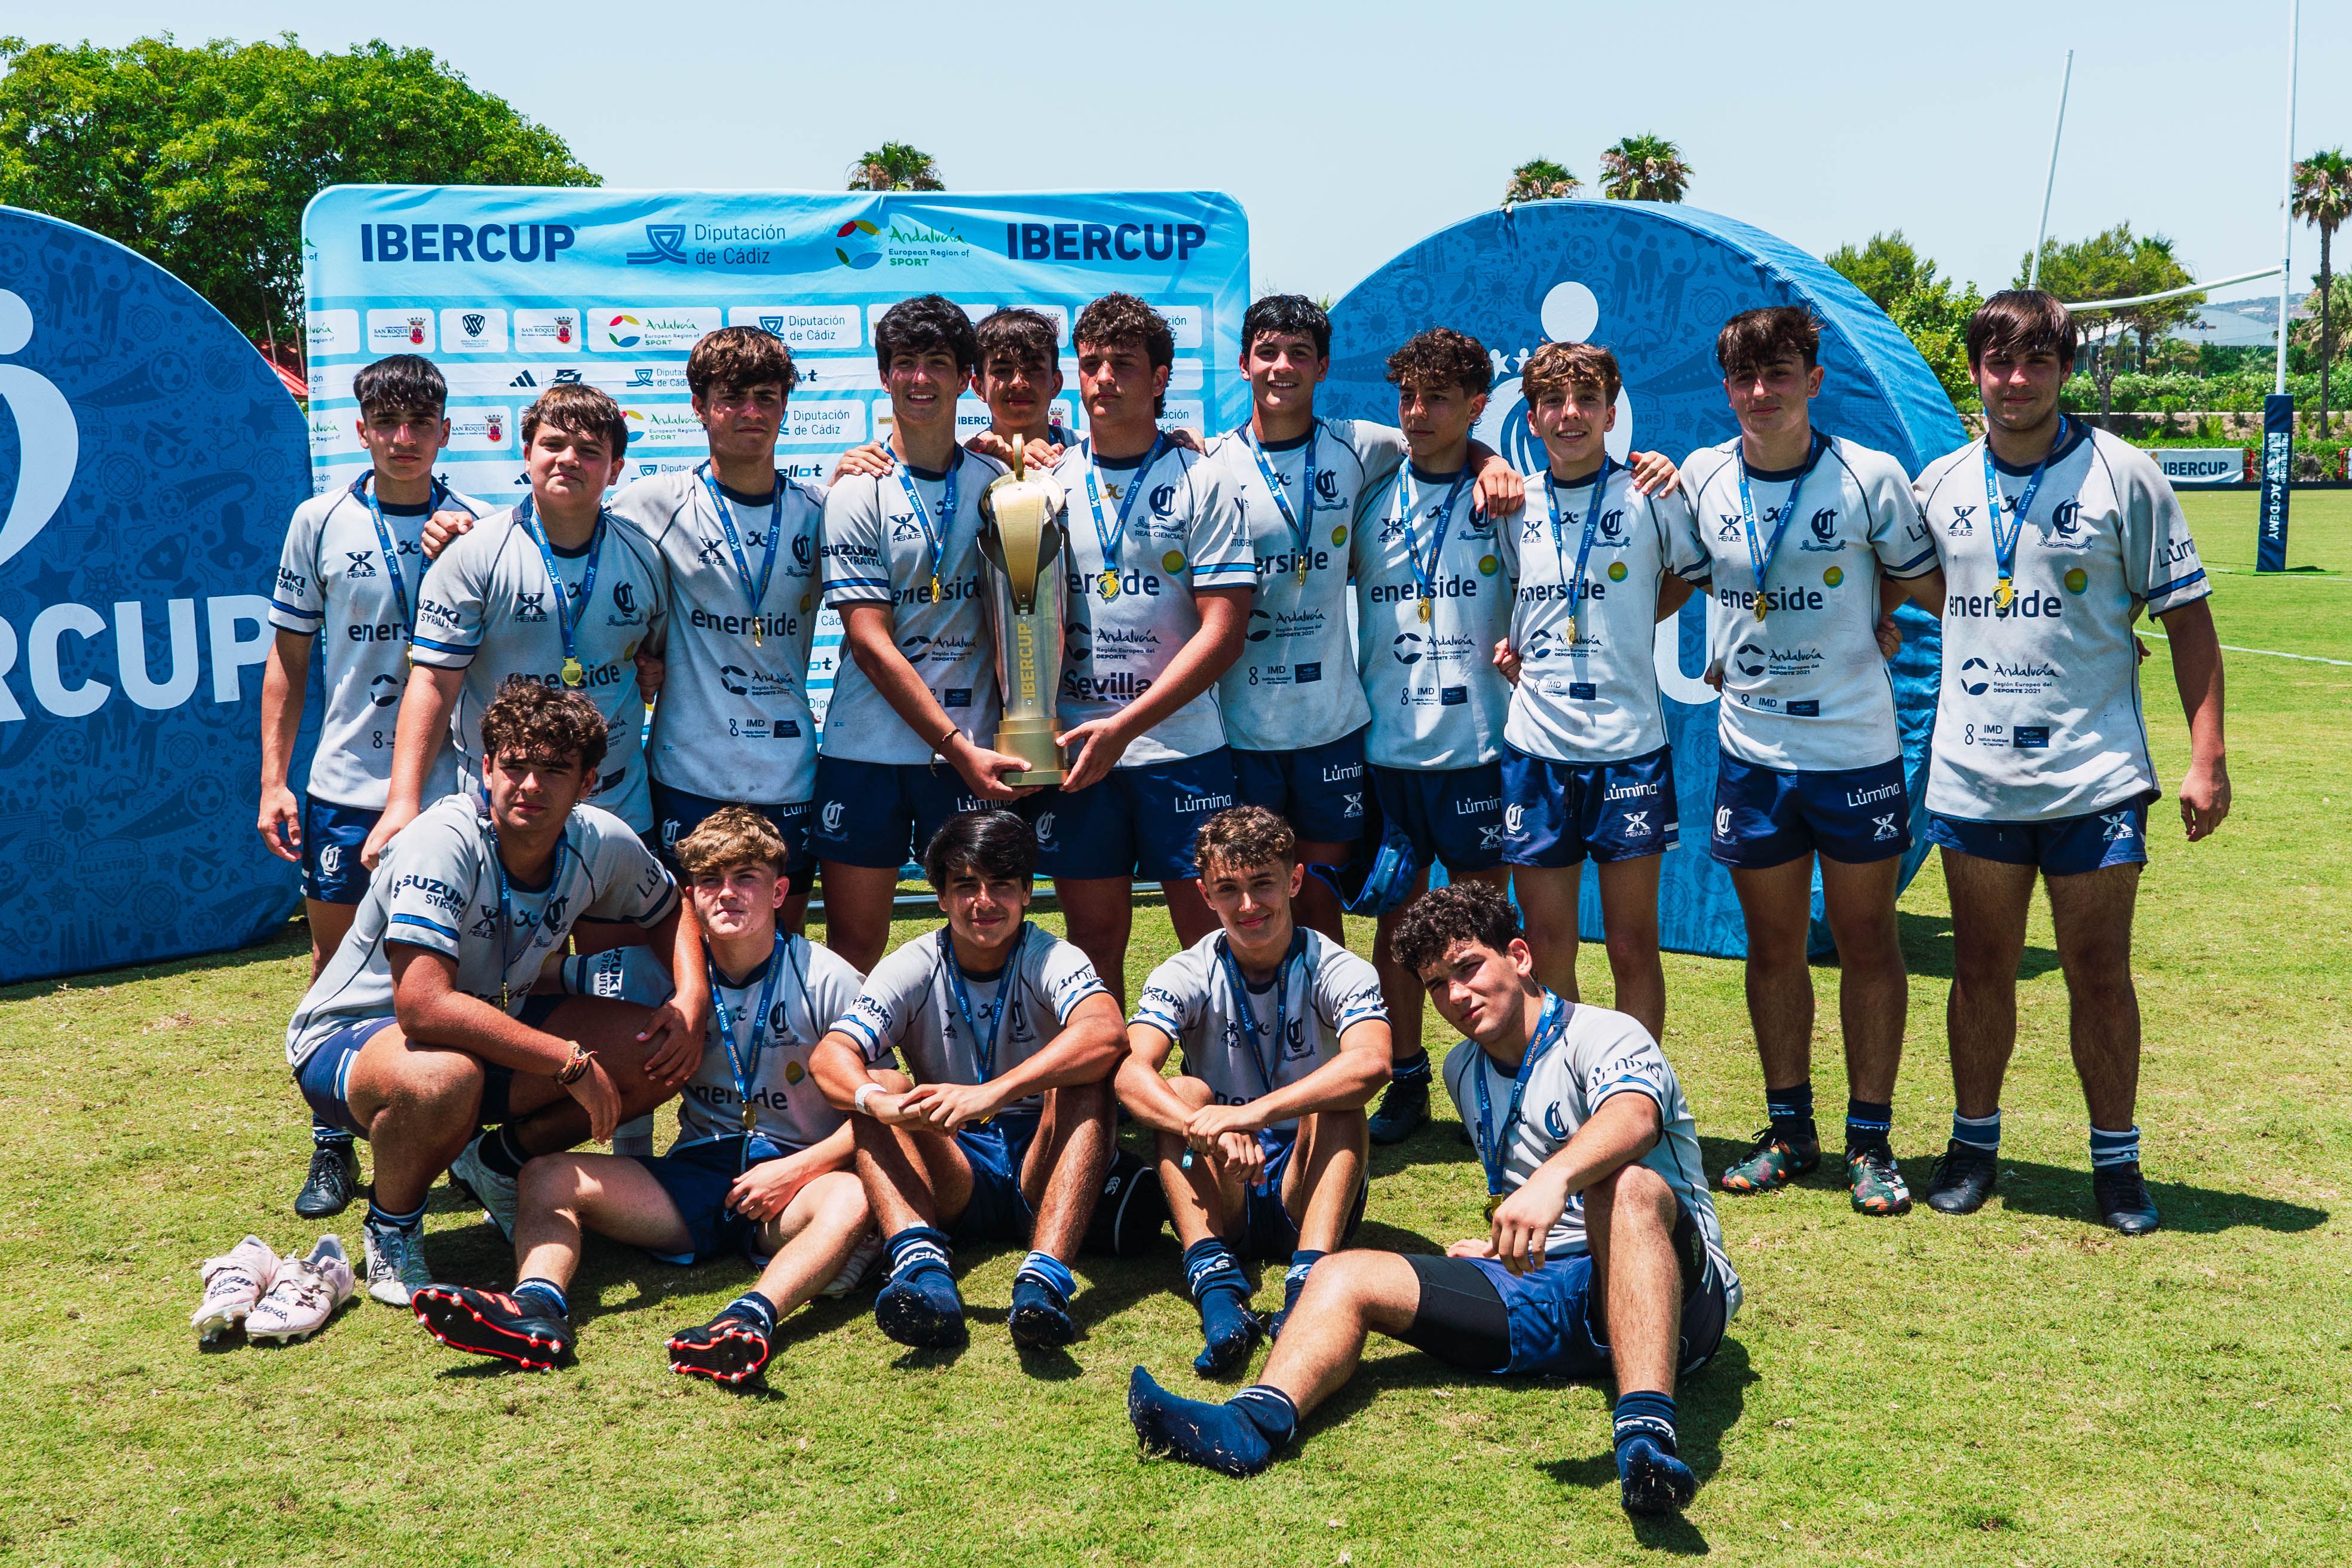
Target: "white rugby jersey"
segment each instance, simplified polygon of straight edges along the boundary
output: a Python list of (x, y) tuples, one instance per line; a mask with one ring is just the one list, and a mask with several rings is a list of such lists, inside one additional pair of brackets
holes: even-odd
[[(479, 717), (507, 682), (522, 679), (562, 690), (564, 651), (548, 568), (532, 533), (509, 508), (494, 513), (448, 545), (428, 571), (421, 592), (415, 663), (465, 672), (451, 723), (462, 791), (478, 787), (481, 774)], [(645, 707), (633, 659), (641, 644), (662, 630), (667, 616), (666, 575), (652, 543), (627, 521), (605, 516), (593, 601), (579, 600), (594, 542), (573, 551), (552, 550), (562, 590), (572, 605), (577, 656), (583, 668), (583, 693), (593, 701), (606, 721), (608, 751), (590, 798), (641, 832), (651, 830), (652, 819), (642, 754)]]
[[(993, 738), (1001, 708), (984, 600), (980, 495), (1006, 468), (991, 458), (957, 447), (955, 517), (942, 522), (947, 471), (919, 470), (900, 461), (882, 479), (845, 474), (825, 497), (824, 575), (826, 603), (837, 609), (864, 603), (891, 605), (893, 635), (903, 655), (960, 731), (983, 747)], [(845, 760), (899, 764), (929, 763), (935, 737), (916, 736), (865, 674), (844, 645), (821, 745), (822, 753)], [(935, 564), (923, 518), (941, 547), (935, 569), (942, 598), (930, 601)], [(908, 499), (906, 481), (912, 481), (923, 504), (921, 516)]]
[[(1676, 1077), (1655, 1040), (1630, 1016), (1591, 1005), (1566, 1003), (1569, 1019), (1532, 1070), (1520, 1108), (1505, 1141), (1502, 1186), (1506, 1194), (1516, 1191), (1574, 1137), (1603, 1102), (1620, 1093), (1643, 1093), (1658, 1107), (1662, 1131), (1658, 1141), (1639, 1162), (1662, 1176), (1699, 1228), (1716, 1268), (1724, 1279), (1730, 1313), (1742, 1302), (1742, 1285), (1726, 1253), (1689, 1108)], [(1501, 1136), (1516, 1081), (1477, 1047), (1465, 1038), (1449, 1052), (1443, 1066), (1446, 1087), (1484, 1161), (1488, 1152), (1479, 1111), (1477, 1077), (1484, 1076), (1495, 1131)], [(1588, 1252), (1582, 1194), (1574, 1194), (1546, 1240), (1548, 1258)]]
[[(1364, 727), (1370, 718), (1349, 626), (1349, 540), (1403, 458), (1402, 436), (1393, 427), (1344, 419), (1318, 422), (1310, 437), (1264, 446), (1265, 465), (1273, 470), (1291, 511), (1287, 520), (1267, 487), (1257, 445), (1247, 426), (1223, 437), (1213, 452), (1228, 463), (1257, 563), (1257, 585), (1241, 658), (1220, 679), (1218, 692), (1228, 742), (1245, 751), (1281, 752), (1326, 744)], [(1301, 525), (1307, 538), (1306, 583), (1299, 582), (1300, 547), (1290, 519)], [(1312, 502), (1304, 498), (1310, 452), (1315, 476)]]
[[(2120, 439), (2069, 420), (2066, 439), (2053, 453), (2017, 540), (2011, 607), (2000, 607), (1981, 440), (1927, 466), (1916, 488), (1947, 576), (1941, 679), (1927, 799), (1930, 811), (1972, 821), (2039, 821), (2078, 816), (2153, 796), (2158, 789), (2143, 714), (2133, 624), (2142, 610), (2159, 616), (2208, 595), (2211, 589), (2178, 499), (2152, 458)], [(2031, 471), (1996, 463), (2005, 528)]]
[[(964, 972), (964, 994), (976, 1029), (995, 1036), (992, 1074), (982, 1074), (979, 1046), (970, 1036), (950, 975), (946, 927), (906, 943), (879, 963), (831, 1026), (861, 1042), (869, 1065), (884, 1065), (897, 1051), (914, 1082), (973, 1085), (1003, 1076), (1045, 1048), (1067, 1023), (1071, 1014), (1087, 996), (1108, 994), (1083, 951), (1031, 922), (1025, 922), (1020, 950), (1009, 978), (1003, 970), (985, 976)], [(1043, 1102), (1038, 1093), (1007, 1106), (1037, 1109)], [(999, 1007), (1010, 1009), (999, 1023)]]
[(1797, 512), (1768, 569), (1765, 622), (1755, 620), (1758, 591), (1740, 496), (1739, 437), (1693, 454), (1683, 467), (1683, 491), (1692, 500), (1685, 578), (1711, 587), (1710, 655), (1724, 669), (1718, 734), (1724, 750), (1741, 763), (1779, 770), (1838, 771), (1879, 765), (1901, 754), (1891, 676), (1874, 640), (1881, 576), (1907, 580), (1936, 569), (1937, 556), (1899, 462), (1886, 454), (1817, 433), (1813, 462), (1799, 471), (1748, 471), (1759, 539), (1766, 544), (1793, 494)]
[[(1435, 771), (1470, 768), (1499, 758), (1512, 686), (1493, 663), (1494, 647), (1509, 629), (1513, 600), (1496, 522), (1477, 509), (1475, 473), (1459, 489), (1444, 545), (1433, 564), (1430, 621), (1420, 619), (1423, 592), (1408, 548), (1413, 539), (1428, 563), (1454, 476), (1431, 477), (1407, 462), (1368, 510), (1352, 542), (1359, 619), (1358, 667), (1371, 713), (1367, 758), (1381, 766)], [(1409, 484), (1415, 513), (1409, 539), (1401, 494)]]
[[(1244, 1104), (1307, 1077), (1336, 1056), (1344, 1032), (1360, 1021), (1388, 1019), (1377, 973), (1368, 962), (1318, 932), (1300, 927), (1278, 975), (1259, 990), (1244, 979), (1243, 994), (1237, 996), (1224, 956), (1225, 935), (1220, 930), (1159, 964), (1148, 978), (1132, 1021), (1155, 1028), (1182, 1048), (1185, 1074), (1208, 1083), (1218, 1104)], [(1273, 1038), (1278, 1001), (1284, 1014), (1282, 1039)], [(1254, 1032), (1244, 1024), (1244, 1009), (1256, 1026)], [(1277, 1125), (1295, 1129), (1296, 1118)]]
[(1500, 530), (1506, 574), (1517, 586), (1508, 637), (1522, 659), (1521, 676), (1510, 697), (1505, 738), (1522, 753), (1580, 765), (1625, 760), (1654, 752), (1667, 744), (1655, 658), (1656, 603), (1661, 576), (1694, 567), (1687, 504), (1679, 492), (1646, 497), (1634, 489), (1630, 469), (1612, 462), (1602, 489), (1591, 548), (1579, 578), (1578, 562), (1597, 476), (1559, 483), (1539, 474), (1527, 479), (1528, 504), (1514, 525)]
[(431, 805), (387, 846), (348, 935), (298, 1005), (286, 1035), (289, 1066), (299, 1068), (328, 1036), (347, 1024), (394, 1016), (394, 990), (387, 947), (393, 942), (423, 948), (457, 961), (456, 988), (498, 1006), (504, 986), (506, 1011), (519, 1016), (550, 953), (561, 953), (576, 921), (592, 919), (656, 927), (676, 908), (677, 891), (667, 873), (624, 821), (606, 810), (581, 804), (572, 809), (546, 884), (533, 889), (507, 879), (506, 924), (501, 928), (500, 877), (491, 821), (471, 795), (453, 795)]
[[(812, 794), (815, 750), (814, 727), (805, 686), (818, 607), (817, 562), (824, 494), (823, 487), (777, 475), (777, 490), (761, 497), (726, 496), (749, 586), (712, 501), (710, 486), (699, 469), (637, 479), (613, 497), (610, 510), (652, 540), (667, 574), (668, 621), (664, 686), (653, 715), (648, 761), (651, 775), (667, 786), (711, 799), (772, 805), (806, 802)], [(755, 614), (750, 594), (765, 574), (765, 590)], [(772, 568), (768, 564), (770, 528), (777, 533)]]
[[(432, 502), (414, 507), (382, 506), (383, 525), (394, 541), (394, 558), (388, 562), (360, 483), (373, 489), (373, 475), (310, 500), (295, 510), (284, 542), (268, 618), (274, 627), (305, 636), (324, 635), (321, 656), (325, 706), (305, 789), (314, 799), (379, 811), (386, 802), (398, 710), (408, 675), (405, 656), (427, 563), (421, 551), (421, 532), (435, 506), (481, 516), (488, 510), (482, 502), (436, 487)], [(423, 798), (432, 800), (457, 788), (457, 759), (445, 752), (429, 769)]]
[[(1057, 715), (1064, 728), (1117, 713), (1149, 689), (1202, 625), (1194, 590), (1254, 587), (1258, 569), (1229, 462), (1162, 442), (1156, 458), (1097, 460), (1089, 439), (1066, 451), (1052, 473), (1066, 495), (1068, 627)], [(1227, 743), (1214, 684), (1128, 747), (1118, 765), (1135, 766), (1200, 755)], [(1087, 483), (1091, 475), (1099, 495), (1101, 532), (1117, 531), (1120, 502), (1140, 487), (1118, 544), (1118, 593), (1106, 597), (1103, 576), (1108, 566)]]

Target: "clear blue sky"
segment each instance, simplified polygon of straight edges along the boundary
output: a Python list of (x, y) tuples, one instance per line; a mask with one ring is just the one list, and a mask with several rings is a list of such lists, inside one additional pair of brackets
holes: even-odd
[[(295, 32), (313, 48), (372, 38), (428, 47), (560, 134), (612, 186), (837, 188), (856, 153), (889, 138), (930, 151), (955, 189), (1221, 187), (1251, 214), (1256, 286), (1336, 295), (1423, 235), (1495, 203), (1514, 163), (1546, 154), (1597, 184), (1597, 153), (1620, 135), (1651, 131), (1678, 140), (1696, 173), (1688, 201), (1753, 223), (1816, 253), (1899, 226), (1948, 274), (1998, 287), (2032, 245), (2063, 52), (2078, 50), (2051, 230), (2072, 238), (2120, 220), (2171, 235), (2199, 276), (2221, 277), (2276, 261), (2284, 126), (2284, 0), (2223, 5), (1994, 1), (1969, 5), (1673, 4), (1295, 6), (1273, 1), (1017, 7), (847, 0), (619, 5), (602, 0), (507, 5), (419, 0), (378, 8), (252, 0), (201, 0), (199, 20), (160, 0), (93, 0), (62, 21), (20, 16), (5, 26), (37, 39), (116, 43), (170, 28), (184, 42)], [(2352, 4), (2305, 0), (2297, 151), (2352, 142)], [(2296, 274), (2316, 267), (2316, 237), (2305, 227), (2296, 237)]]

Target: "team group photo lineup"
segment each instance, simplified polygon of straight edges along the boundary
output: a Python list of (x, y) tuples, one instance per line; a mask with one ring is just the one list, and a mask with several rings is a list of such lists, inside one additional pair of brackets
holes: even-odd
[[(2230, 815), (2221, 648), (2188, 518), (2148, 452), (2060, 409), (2085, 336), (2057, 294), (2021, 287), (1982, 300), (1964, 337), (1983, 434), (1919, 470), (1816, 419), (1831, 365), (1820, 318), (1802, 303), (1738, 310), (1698, 342), (1737, 436), (1697, 450), (1610, 452), (1626, 380), (1606, 332), (1538, 344), (1514, 363), (1534, 461), (1475, 438), (1503, 361), (1437, 310), (1384, 345), (1388, 420), (1318, 410), (1335, 353), (1327, 310), (1297, 293), (1258, 297), (1239, 323), (1247, 420), (1221, 431), (1168, 414), (1181, 321), (1126, 291), (1068, 312), (914, 293), (874, 312), (870, 347), (888, 416), (812, 472), (778, 455), (806, 368), (775, 331), (736, 323), (700, 333), (683, 370), (708, 456), (634, 478), (631, 416), (595, 384), (548, 384), (516, 416), (527, 484), (491, 499), (451, 489), (448, 367), (418, 352), (376, 357), (351, 384), (365, 468), (294, 510), (268, 593), (258, 834), (300, 873), (312, 980), (286, 1026), (287, 1118), (310, 1120), (309, 1171), (268, 1173), (308, 1220), (362, 1205), (362, 1247), (281, 1259), (257, 1237), (204, 1264), (199, 1335), (304, 1338), (356, 1293), (405, 1312), (449, 1353), (542, 1373), (657, 1354), (680, 1376), (753, 1388), (791, 1357), (786, 1319), (845, 1297), (898, 1347), (943, 1352), (1001, 1332), (1024, 1352), (1090, 1352), (1080, 1256), (1144, 1258), (1198, 1313), (1196, 1353), (1128, 1373), (1125, 1409), (1143, 1453), (1246, 1478), (1307, 1450), (1376, 1336), (1421, 1351), (1461, 1380), (1556, 1377), (1605, 1387), (1622, 1506), (1641, 1518), (1681, 1511), (1700, 1484), (1677, 1439), (1677, 1395), (1704, 1383), (1743, 1303), (1741, 1220), (1802, 1179), (1842, 1184), (1856, 1227), (1963, 1225), (2001, 1188), (2001, 1115), (2035, 887), (2046, 897), (2082, 1108), (2074, 1218), (2141, 1237), (2166, 1225), (2144, 1172), (2132, 936), (2151, 836), (2202, 841)], [(1736, 893), (1755, 1074), (1747, 1100), (1693, 1107), (1664, 1047), (1677, 1004), (1661, 952), (1661, 868), (1670, 852), (1712, 859)], [(663, 1342), (619, 1342), (568, 1294), (594, 1253), (740, 1269), (740, 1294)], [(1909, 992), (1896, 901), (1918, 806), (1950, 906), (1948, 1027), (1905, 1052)], [(1485, 1228), (1426, 1253), (1358, 1244), (1384, 1205), (1371, 1151), (1413, 1143), (1484, 1211)], [(1675, 754), (1654, 650), (1694, 596), (1705, 605), (1705, 685), (1720, 697), (1714, 757)], [(425, 1240), (427, 1200), (445, 1183), (512, 1245), (511, 1269), (451, 1278)], [(1906, 763), (1892, 666), (1922, 620), (1941, 638), (1922, 804)], [(1895, 1158), (1905, 1083), (1948, 1076), (1955, 1110), (1929, 1169)], [(2164, 638), (2190, 760), (2158, 777), (2139, 664)], [(1008, 1300), (968, 1301), (957, 1255), (1019, 1253)], [(1842, 1042), (1846, 1105), (1815, 1104), (1815, 1031)], [(820, 615), (839, 617), (828, 700), (811, 705)], [(1682, 822), (1676, 782), (1713, 764), (1706, 817)], [(1699, 1129), (1745, 1152), (1707, 1163)]]

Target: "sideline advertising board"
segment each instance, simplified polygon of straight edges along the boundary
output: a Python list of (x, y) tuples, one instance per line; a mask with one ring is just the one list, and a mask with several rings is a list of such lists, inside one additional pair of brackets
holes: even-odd
[(2250, 448), (2233, 447), (2218, 448), (2154, 448), (2148, 451), (2168, 480), (2176, 487), (2246, 483), (2252, 479), (2253, 461)]

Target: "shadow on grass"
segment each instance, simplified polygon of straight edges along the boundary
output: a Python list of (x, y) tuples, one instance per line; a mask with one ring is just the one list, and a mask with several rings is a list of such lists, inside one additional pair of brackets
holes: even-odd
[[(1721, 1468), (1721, 1438), (1743, 1415), (1746, 1388), (1759, 1380), (1742, 1342), (1727, 1337), (1710, 1363), (1677, 1388), (1676, 1452), (1703, 1485)], [(1706, 1555), (1712, 1549), (1703, 1535), (1686, 1518), (1632, 1519), (1633, 1534), (1646, 1547), (1687, 1555)], [(1537, 1467), (1563, 1486), (1594, 1489), (1616, 1486), (1618, 1480), (1613, 1446), (1583, 1458), (1543, 1461)]]
[[(2326, 1210), (2258, 1195), (2199, 1187), (2186, 1183), (2150, 1180), (2147, 1186), (2162, 1215), (2162, 1229), (2194, 1235), (2210, 1235), (2243, 1227), (2292, 1235), (2316, 1229), (2331, 1217)], [(2008, 1210), (2105, 1228), (2093, 1204), (2087, 1154), (2083, 1167), (2064, 1167), (2002, 1157), (1994, 1203)], [(1710, 1183), (1729, 1164), (1747, 1156), (1750, 1142), (1703, 1135), (1699, 1140)], [(1934, 1160), (1943, 1152), (1939, 1146), (1930, 1150), (1897, 1151), (1921, 1211)], [(1793, 1184), (1810, 1190), (1842, 1194), (1846, 1186), (1837, 1152), (1825, 1144), (1822, 1166)], [(1772, 1194), (1730, 1195), (1713, 1189), (1719, 1214), (1731, 1219), (1746, 1205), (1771, 1204)], [(1928, 1212), (1926, 1218), (1942, 1224), (1948, 1217)], [(1966, 1223), (1967, 1216), (1955, 1216), (1948, 1223)]]
[(1462, 1163), (1475, 1168), (1478, 1161), (1473, 1145), (1462, 1142), (1459, 1121), (1438, 1119), (1420, 1128), (1400, 1144), (1370, 1146), (1370, 1166), (1374, 1180), (1413, 1165)]
[[(1899, 940), (1906, 970), (1909, 974), (1950, 980), (1955, 973), (1953, 923), (1948, 915), (1898, 911)], [(2021, 951), (2018, 979), (2028, 980), (2061, 968), (2055, 949), (2028, 944)], [(1828, 966), (1834, 967), (1833, 955)]]
[(284, 958), (309, 952), (310, 936), (308, 923), (298, 916), (285, 926), (246, 946), (226, 951), (106, 970), (90, 971), (0, 986), (0, 1002), (21, 1000), (66, 989), (77, 991), (237, 967), (259, 960)]

